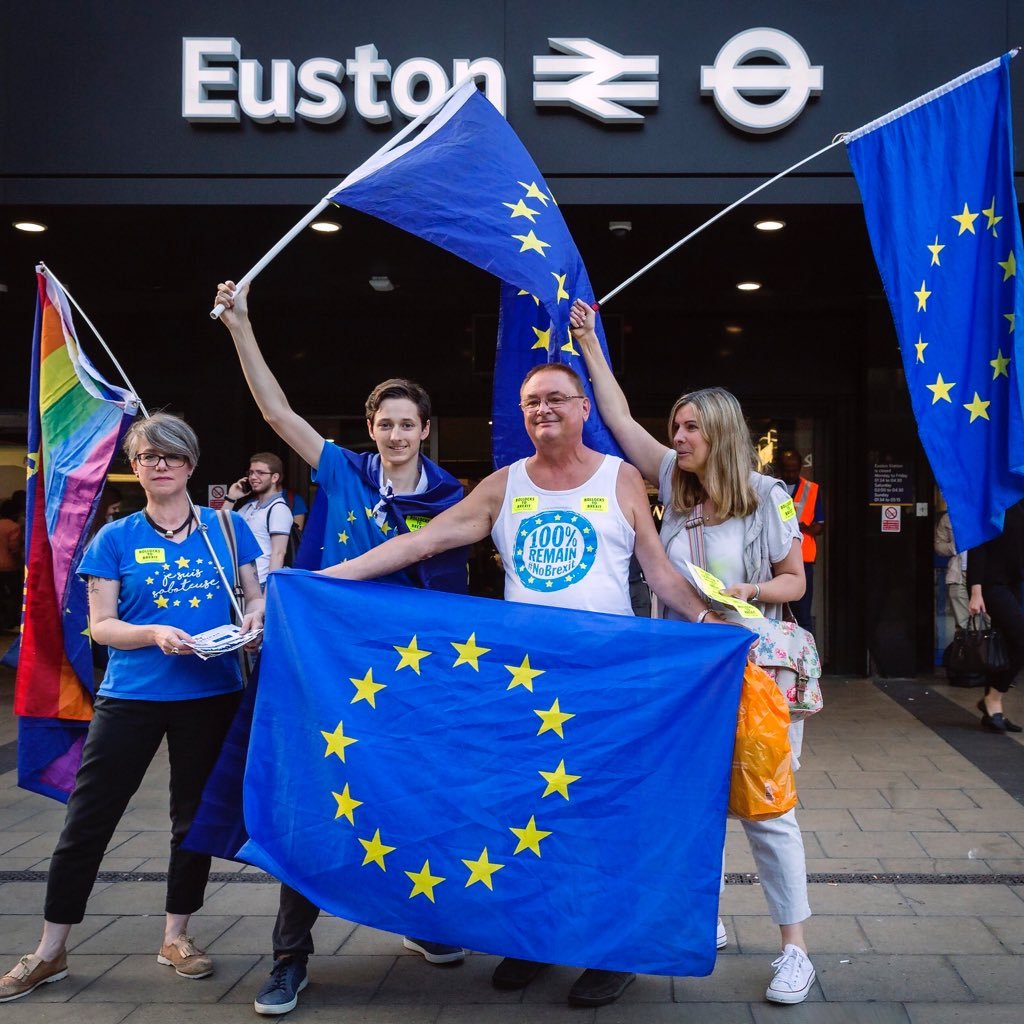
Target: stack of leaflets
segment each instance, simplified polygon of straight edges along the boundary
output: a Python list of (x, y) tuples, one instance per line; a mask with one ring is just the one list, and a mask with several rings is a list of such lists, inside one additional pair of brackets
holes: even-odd
[(259, 637), (263, 629), (258, 629), (243, 633), (236, 624), (226, 624), (196, 635), (190, 645), (193, 652), (203, 660), (235, 651)]

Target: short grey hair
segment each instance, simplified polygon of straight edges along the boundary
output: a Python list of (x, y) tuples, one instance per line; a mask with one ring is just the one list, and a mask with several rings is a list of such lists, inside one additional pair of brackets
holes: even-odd
[(168, 413), (158, 412), (146, 418), (136, 420), (126, 433), (123, 443), (123, 449), (129, 461), (133, 461), (141, 447), (149, 445), (165, 454), (180, 455), (187, 459), (194, 468), (198, 463), (200, 452), (197, 436), (191, 427), (181, 418)]

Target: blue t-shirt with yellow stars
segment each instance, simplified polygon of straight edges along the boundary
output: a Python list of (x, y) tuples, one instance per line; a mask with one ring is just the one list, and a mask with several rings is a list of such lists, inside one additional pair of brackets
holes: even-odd
[[(179, 543), (166, 540), (149, 525), (142, 511), (103, 526), (89, 546), (78, 569), (79, 575), (119, 580), (118, 618), (133, 625), (159, 624), (177, 627), (193, 635), (232, 621), (232, 606), (205, 542), (197, 529)], [(153, 645), (133, 650), (109, 649), (109, 663), (98, 694), (117, 698), (156, 701), (192, 699), (223, 694), (242, 688), (238, 657), (228, 654), (204, 661), (193, 655), (170, 657)], [(230, 582), (234, 571), (223, 533), (212, 508), (197, 508)], [(261, 553), (261, 547), (241, 517), (232, 512), (240, 566), (253, 562)]]

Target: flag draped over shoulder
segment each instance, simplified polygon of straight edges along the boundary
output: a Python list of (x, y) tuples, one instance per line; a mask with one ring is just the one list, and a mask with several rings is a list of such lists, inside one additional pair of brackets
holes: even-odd
[(87, 725), (92, 713), (93, 676), (85, 585), (75, 573), (110, 464), (139, 403), (131, 393), (106, 383), (89, 361), (78, 343), (67, 298), (54, 280), (37, 267), (38, 290), (29, 403), (26, 532), (26, 584), (21, 647), (16, 679), (14, 711), (19, 717), (19, 786), (65, 801), (72, 788)]
[(1004, 510), (1024, 497), (1024, 429), (1017, 320), (1024, 316), (1024, 291), (1018, 268), (1022, 253), (1020, 224), (1014, 187), (1008, 65), (1009, 53), (849, 135), (846, 147), (861, 193), (874, 253), (891, 307), (921, 440), (948, 505), (958, 550), (970, 549), (1001, 532)]
[(357, 583), (287, 569), (269, 577), (266, 635), (245, 779), (245, 819), (251, 839), (240, 856), (269, 871), (331, 913), (381, 929), (538, 961), (666, 974), (704, 975), (712, 971), (727, 800), (739, 694), (750, 636), (745, 630), (529, 606), (373, 583)]
[[(586, 368), (570, 334), (568, 312), (574, 298), (594, 298), (585, 267), (551, 191), (513, 129), (471, 81), (462, 86), (413, 140), (377, 155), (351, 173), (328, 198), (335, 203), (363, 211), (444, 248), (502, 279), (499, 336), (495, 374), (492, 436), (495, 466), (501, 467), (533, 452), (519, 411), (519, 386), (527, 370), (541, 362), (569, 363), (587, 381)], [(595, 402), (584, 435), (589, 446), (607, 453), (622, 454), (600, 418)], [(598, 317), (598, 335), (606, 348)]]

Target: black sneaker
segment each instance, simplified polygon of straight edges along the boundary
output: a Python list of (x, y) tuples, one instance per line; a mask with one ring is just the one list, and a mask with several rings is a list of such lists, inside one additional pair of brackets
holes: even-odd
[(630, 972), (621, 972), (598, 969), (587, 969), (580, 976), (570, 990), (568, 997), (569, 1004), (575, 1006), (597, 1007), (609, 1004), (617, 1000), (635, 979), (636, 975)]
[(298, 1000), (298, 995), (308, 984), (306, 963), (288, 958), (275, 961), (270, 975), (258, 993), (254, 1005), (255, 1012), (264, 1015), (279, 1015), (287, 1013), (296, 1007)]
[(405, 948), (421, 954), (429, 963), (442, 964), (461, 963), (465, 957), (465, 951), (462, 947), (432, 942), (426, 940), (403, 937), (403, 944)]

